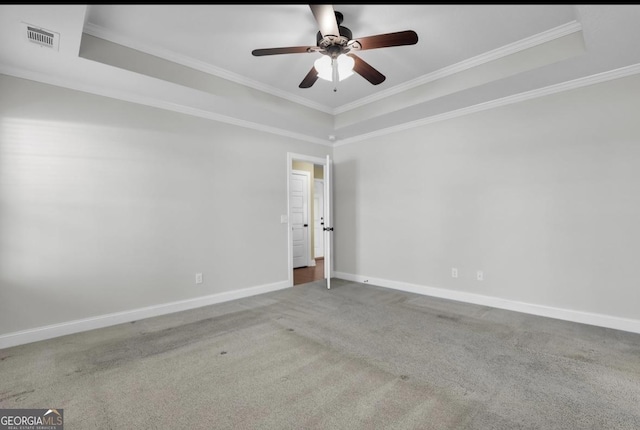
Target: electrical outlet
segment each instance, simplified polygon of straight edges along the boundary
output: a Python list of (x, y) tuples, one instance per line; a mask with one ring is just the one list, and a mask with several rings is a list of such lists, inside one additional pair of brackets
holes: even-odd
[(454, 278), (458, 278), (458, 269), (456, 268), (452, 268), (451, 271), (451, 277)]
[(482, 281), (484, 278), (484, 276), (483, 271), (477, 271), (477, 279), (478, 281)]
[(195, 278), (196, 285), (197, 284), (202, 284), (203, 282), (203, 277), (202, 273), (196, 273)]

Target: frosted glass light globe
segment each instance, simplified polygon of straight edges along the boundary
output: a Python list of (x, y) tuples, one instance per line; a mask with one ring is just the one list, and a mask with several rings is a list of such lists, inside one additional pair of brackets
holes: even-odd
[[(314, 68), (315, 68), (319, 78), (329, 81), (333, 81), (333, 70), (332, 59), (327, 55), (323, 55), (314, 62)], [(353, 69), (355, 63), (354, 59), (344, 54), (340, 54), (336, 59), (337, 64), (338, 80), (341, 81), (349, 77), (354, 74)]]

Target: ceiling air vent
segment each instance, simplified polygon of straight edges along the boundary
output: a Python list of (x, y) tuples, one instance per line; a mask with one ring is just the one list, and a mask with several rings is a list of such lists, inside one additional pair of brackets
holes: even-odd
[(25, 23), (23, 22), (26, 33), (27, 40), (36, 44), (58, 50), (59, 46), (59, 33), (58, 33)]

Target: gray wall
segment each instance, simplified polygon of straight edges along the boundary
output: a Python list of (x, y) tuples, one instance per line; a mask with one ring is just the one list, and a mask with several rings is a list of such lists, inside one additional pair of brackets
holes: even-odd
[[(330, 148), (216, 122), (0, 75), (0, 334), (256, 286), (288, 281), (287, 230), (279, 216), (287, 213), (286, 177), (287, 151), (324, 157)], [(195, 272), (204, 273), (204, 284), (195, 285)]]
[[(286, 152), (324, 157), (330, 148), (188, 116), (0, 75), (0, 334), (273, 283), (287, 281), (287, 232), (279, 217), (286, 212)], [(640, 77), (634, 76), (478, 113), (335, 148), (335, 269), (341, 272), (560, 308), (640, 319), (640, 294), (636, 270), (640, 246), (640, 121)], [(196, 271), (205, 274), (202, 286), (193, 283)], [(475, 270), (485, 270), (485, 281), (475, 281)], [(459, 279), (450, 278), (451, 266), (460, 269)]]
[[(634, 319), (640, 319), (639, 262), (640, 250), (640, 76), (636, 75), (440, 122), (335, 148), (335, 270), (347, 274), (501, 298), (506, 300)], [(475, 281), (476, 270), (484, 270), (485, 281)], [(460, 278), (451, 278), (451, 268), (458, 267)]]

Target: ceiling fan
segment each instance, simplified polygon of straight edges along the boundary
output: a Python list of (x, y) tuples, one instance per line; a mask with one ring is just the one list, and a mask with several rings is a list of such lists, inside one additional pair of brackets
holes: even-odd
[[(255, 56), (317, 52), (324, 55), (315, 61), (314, 65), (298, 86), (302, 88), (309, 88), (320, 78), (331, 81), (335, 84), (355, 72), (375, 86), (381, 83), (387, 78), (381, 73), (354, 53), (358, 51), (397, 46), (417, 44), (418, 38), (416, 32), (411, 30), (381, 34), (353, 39), (351, 30), (341, 25), (343, 18), (342, 12), (334, 11), (333, 5), (321, 5), (311, 4), (309, 5), (320, 30), (317, 34), (317, 41), (316, 46), (301, 46), (274, 48), (256, 49), (251, 52)], [(334, 91), (338, 90), (334, 86)]]

